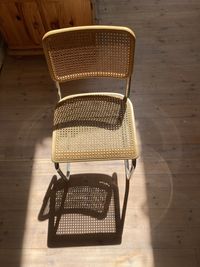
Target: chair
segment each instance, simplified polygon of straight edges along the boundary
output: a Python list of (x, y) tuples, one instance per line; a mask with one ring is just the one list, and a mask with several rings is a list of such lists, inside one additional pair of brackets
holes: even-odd
[[(126, 179), (130, 179), (136, 164), (136, 159), (138, 156), (134, 118), (133, 106), (129, 98), (130, 90), (131, 76), (133, 68), (133, 64), (135, 43), (135, 36), (131, 29), (125, 27), (103, 26), (87, 26), (75, 27), (53, 30), (46, 33), (43, 38), (43, 47), (49, 70), (51, 77), (56, 84), (58, 90), (59, 100), (55, 108), (53, 129), (52, 152), (52, 160), (55, 164), (56, 170), (63, 179), (68, 180), (70, 176), (70, 171), (69, 164), (72, 162), (80, 162), (106, 160), (124, 160), (125, 164)], [(126, 81), (125, 91), (124, 95), (112, 92), (101, 92), (76, 94), (64, 97), (61, 94), (60, 83), (79, 79), (102, 78), (107, 78), (122, 79)], [(67, 163), (67, 174), (64, 174), (58, 163)]]

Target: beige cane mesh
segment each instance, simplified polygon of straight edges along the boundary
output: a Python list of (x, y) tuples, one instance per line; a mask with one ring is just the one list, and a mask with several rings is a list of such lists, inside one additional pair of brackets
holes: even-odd
[(84, 161), (97, 160), (132, 159), (137, 157), (136, 137), (135, 134), (134, 117), (132, 105), (129, 99), (125, 100), (123, 95), (108, 93), (100, 94), (94, 93), (92, 94), (83, 94), (64, 98), (63, 100), (59, 102), (55, 110), (54, 117), (53, 145), (52, 154), (52, 158), (54, 162), (63, 162)]
[[(125, 99), (123, 95), (111, 93), (93, 93), (88, 94), (73, 95), (64, 98), (57, 104), (54, 115), (54, 124), (52, 150), (52, 161), (57, 162), (88, 161), (93, 160), (136, 159), (137, 153), (133, 108), (129, 99)], [(129, 29), (124, 27), (104, 26), (87, 26), (83, 27), (76, 27), (51, 31), (45, 34), (43, 38), (43, 46), (49, 69), (51, 76), (54, 81), (61, 82), (78, 79), (95, 77), (130, 78), (132, 73), (135, 42), (135, 37), (133, 32)]]
[(79, 79), (93, 77), (105, 77), (126, 78), (130, 76), (132, 72), (134, 47), (135, 45), (135, 37), (132, 31), (124, 27), (100, 26), (89, 26), (87, 27), (77, 27), (72, 30), (71, 28), (52, 31), (46, 34), (43, 39), (43, 45), (49, 68), (52, 79), (59, 82), (63, 82), (69, 80)]

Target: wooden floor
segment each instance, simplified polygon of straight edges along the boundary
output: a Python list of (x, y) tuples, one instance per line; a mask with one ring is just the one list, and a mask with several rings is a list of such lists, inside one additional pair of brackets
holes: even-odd
[[(31, 267), (57, 266), (82, 267), (115, 267), (200, 267), (200, 90), (200, 52), (200, 2), (196, 0), (145, 0), (141, 1), (125, 0), (98, 0), (96, 6), (98, 23), (129, 26), (135, 31), (137, 38), (135, 65), (131, 99), (134, 103), (138, 137), (141, 149), (141, 153), (135, 174), (132, 180), (122, 243), (121, 245), (68, 248), (47, 248), (47, 221), (41, 222), (37, 220), (46, 190), (55, 172), (50, 158), (51, 150), (51, 136), (52, 112), (56, 99), (56, 92), (47, 72), (46, 65), (42, 57), (7, 58), (0, 76), (0, 121), (1, 125), (0, 136), (0, 267)], [(95, 164), (73, 164), (72, 173), (95, 172), (111, 174), (117, 171), (121, 198), (123, 194), (124, 175), (121, 161)], [(110, 82), (107, 89), (105, 83), (83, 81), (70, 83), (65, 89), (66, 93), (91, 91), (96, 89), (122, 91), (121, 85)]]

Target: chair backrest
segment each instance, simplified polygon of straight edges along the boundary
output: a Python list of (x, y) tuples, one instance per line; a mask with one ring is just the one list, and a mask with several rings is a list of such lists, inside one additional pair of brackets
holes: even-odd
[(130, 77), (132, 73), (133, 65), (135, 42), (135, 35), (130, 29), (125, 27), (103, 26), (97, 25), (99, 26), (87, 26), (73, 27), (50, 31), (45, 34), (43, 38), (43, 47), (52, 79), (57, 82), (63, 82), (71, 80), (98, 77), (107, 77), (120, 78), (122, 79)]

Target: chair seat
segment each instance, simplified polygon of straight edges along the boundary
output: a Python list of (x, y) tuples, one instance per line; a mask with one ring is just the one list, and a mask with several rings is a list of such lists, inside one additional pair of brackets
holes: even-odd
[(125, 99), (123, 95), (114, 93), (88, 93), (84, 94), (73, 95), (66, 97), (59, 101), (55, 109), (52, 148), (52, 161), (59, 163), (64, 162), (87, 161), (104, 160), (127, 159), (135, 159), (138, 155), (136, 143), (135, 127), (133, 109), (131, 101), (129, 99)]

